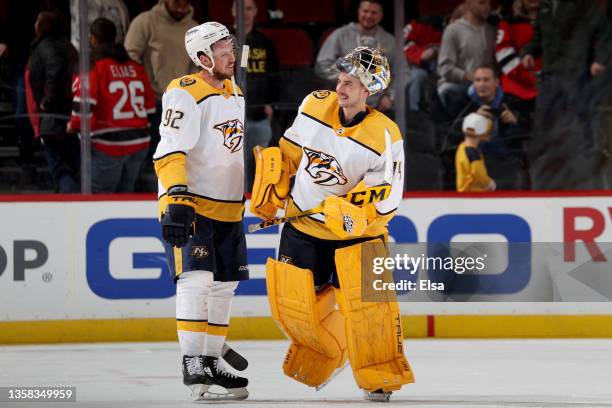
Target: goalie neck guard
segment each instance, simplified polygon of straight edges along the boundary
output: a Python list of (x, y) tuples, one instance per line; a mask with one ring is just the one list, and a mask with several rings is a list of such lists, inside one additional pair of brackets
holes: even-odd
[(390, 82), (390, 69), (386, 57), (377, 50), (369, 47), (357, 47), (342, 58), (339, 58), (336, 62), (336, 66), (340, 71), (359, 79), (368, 90), (371, 96), (386, 89)]

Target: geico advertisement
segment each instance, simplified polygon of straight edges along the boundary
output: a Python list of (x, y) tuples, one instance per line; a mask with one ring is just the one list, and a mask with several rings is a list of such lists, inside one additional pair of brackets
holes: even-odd
[[(116, 201), (76, 202), (0, 203), (2, 232), (0, 238), (0, 320), (23, 320), (134, 317), (171, 317), (174, 312), (174, 287), (163, 251), (154, 201)], [(562, 243), (561, 267), (572, 268), (588, 260), (605, 265), (609, 257), (604, 244), (612, 242), (612, 203), (610, 197), (488, 198), (442, 198), (406, 198), (389, 226), (390, 240), (398, 244), (417, 243), (449, 243), (454, 241), (528, 243)], [(268, 315), (263, 266), (267, 258), (276, 256), (280, 233), (278, 226), (247, 235), (248, 254), (252, 280), (240, 283), (234, 305), (234, 316)], [(511, 291), (528, 291), (539, 284), (539, 271), (546, 266), (537, 256), (521, 257), (521, 274), (513, 272), (514, 261), (510, 250), (505, 256), (505, 265), (486, 278), (501, 289), (493, 295), (475, 286), (471, 294), (474, 301), (493, 300), (486, 296), (504, 296), (504, 287)], [(610, 303), (595, 307), (564, 304), (554, 307), (497, 304), (485, 308), (476, 304), (451, 305), (442, 303), (417, 304), (403, 303), (401, 311), (409, 313), (436, 313), (469, 311), (502, 312), (611, 312)], [(245, 218), (245, 227), (260, 220), (248, 214)]]

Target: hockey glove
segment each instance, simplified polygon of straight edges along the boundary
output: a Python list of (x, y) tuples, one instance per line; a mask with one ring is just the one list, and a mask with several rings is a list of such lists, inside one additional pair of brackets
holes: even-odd
[(325, 225), (337, 236), (343, 239), (359, 237), (364, 233), (368, 225), (367, 213), (365, 208), (356, 206), (336, 196), (328, 196), (324, 201), (324, 206), (323, 213), (325, 217)]
[(163, 239), (171, 246), (181, 248), (185, 246), (194, 232), (195, 222), (195, 211), (196, 203), (194, 197), (186, 194), (188, 192), (183, 188), (179, 189), (175, 188), (169, 188), (168, 197), (168, 205), (166, 210), (161, 216), (162, 235)]

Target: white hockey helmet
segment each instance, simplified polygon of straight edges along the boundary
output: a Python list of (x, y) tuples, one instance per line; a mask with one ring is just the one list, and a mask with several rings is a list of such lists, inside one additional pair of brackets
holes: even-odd
[(336, 62), (336, 66), (340, 71), (352, 76), (358, 78), (367, 89), (371, 96), (386, 89), (390, 82), (390, 68), (386, 57), (375, 48), (365, 47), (361, 46), (356, 48), (350, 52), (343, 58), (339, 58)]
[[(233, 37), (225, 26), (217, 22), (207, 22), (192, 28), (185, 33), (185, 47), (189, 56), (196, 66), (206, 69), (211, 75), (214, 68), (214, 62), (212, 48), (213, 44), (224, 39), (232, 39)], [(205, 67), (201, 62), (199, 56), (203, 53), (211, 59), (212, 63), (212, 67)]]

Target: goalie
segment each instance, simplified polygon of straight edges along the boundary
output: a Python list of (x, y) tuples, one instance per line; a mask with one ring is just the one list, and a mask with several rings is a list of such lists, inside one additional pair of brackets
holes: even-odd
[[(368, 96), (383, 91), (390, 81), (389, 67), (386, 59), (377, 49), (358, 47), (336, 62), (340, 72), (335, 92), (315, 91), (304, 99), (293, 124), (282, 137), (278, 148), (255, 149), (256, 171), (250, 211), (266, 220), (273, 220), (278, 209), (284, 209), (288, 217), (324, 204), (322, 212), (284, 224), (277, 261), (269, 258), (266, 267), (267, 287), (272, 316), (292, 342), (283, 363), (285, 374), (309, 386), (322, 387), (349, 359), (356, 383), (368, 399), (388, 401), (391, 393), (414, 381), (413, 374), (404, 354), (398, 303), (393, 295), (385, 301), (365, 302), (361, 299), (362, 277), (372, 272), (362, 268), (363, 260), (386, 255), (387, 224), (394, 214), (402, 197), (403, 185), (403, 141), (397, 125), (383, 114), (365, 104)], [(347, 201), (337, 196), (386, 184), (391, 184), (384, 199)]]

